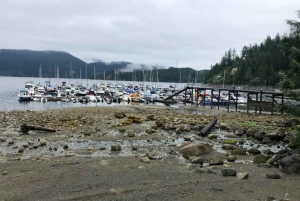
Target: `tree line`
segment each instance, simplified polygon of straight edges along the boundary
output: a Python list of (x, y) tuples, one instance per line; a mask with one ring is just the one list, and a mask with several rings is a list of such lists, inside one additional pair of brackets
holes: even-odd
[[(236, 85), (269, 85), (279, 87), (286, 91), (300, 88), (300, 22), (293, 20), (287, 20), (287, 22), (290, 26), (290, 33), (283, 36), (277, 34), (273, 39), (269, 36), (261, 43), (243, 47), (240, 55), (237, 54), (235, 49), (230, 48), (221, 59), (221, 61), (211, 66), (211, 69), (207, 75), (204, 83), (216, 84), (220, 84), (222, 83)], [(296, 11), (299, 19), (300, 17), (300, 11)]]

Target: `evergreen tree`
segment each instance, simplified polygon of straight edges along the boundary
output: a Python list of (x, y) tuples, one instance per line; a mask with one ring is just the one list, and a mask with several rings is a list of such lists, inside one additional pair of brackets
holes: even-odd
[[(285, 37), (283, 41), (283, 51), (289, 56), (290, 60), (290, 66), (289, 71), (285, 72), (285, 74), (284, 78), (281, 83), (281, 88), (287, 90), (292, 89), (296, 89), (300, 88), (300, 22), (293, 20), (287, 20), (287, 24), (291, 25), (290, 26), (291, 34), (290, 32), (290, 37)], [(297, 13), (298, 18), (300, 18), (300, 9)]]

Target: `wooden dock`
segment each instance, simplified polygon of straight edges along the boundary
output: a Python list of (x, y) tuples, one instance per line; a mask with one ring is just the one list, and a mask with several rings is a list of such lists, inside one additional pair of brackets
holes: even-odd
[[(284, 105), (284, 94), (282, 93), (273, 92), (260, 90), (259, 91), (251, 90), (228, 89), (226, 88), (214, 88), (189, 85), (181, 89), (164, 99), (167, 100), (172, 100), (172, 98), (178, 95), (183, 93), (184, 97), (183, 102), (186, 103), (194, 103), (198, 107), (199, 105), (203, 106), (210, 105), (213, 110), (213, 106), (217, 106), (220, 110), (220, 106), (225, 102), (220, 100), (221, 94), (227, 94), (228, 98), (227, 103), (227, 111), (229, 112), (230, 105), (234, 104), (236, 112), (238, 109), (238, 105), (241, 104), (246, 105), (248, 113), (249, 109), (255, 109), (255, 113), (265, 111), (271, 112), (273, 114), (276, 105)], [(246, 94), (247, 100), (245, 103), (240, 103), (238, 97), (234, 96), (241, 93)], [(206, 99), (209, 94), (210, 100), (209, 105)]]

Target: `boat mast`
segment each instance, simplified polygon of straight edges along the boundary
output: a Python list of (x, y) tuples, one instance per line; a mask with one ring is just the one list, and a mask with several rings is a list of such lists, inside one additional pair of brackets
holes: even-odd
[(59, 75), (59, 68), (57, 63), (57, 81), (58, 83)]
[(39, 72), (39, 78), (42, 78), (42, 72), (41, 65), (40, 63)]
[(80, 80), (82, 86), (81, 72), (81, 67), (80, 69)]
[(87, 72), (87, 63), (86, 66), (86, 80), (87, 84), (85, 85), (88, 85)]

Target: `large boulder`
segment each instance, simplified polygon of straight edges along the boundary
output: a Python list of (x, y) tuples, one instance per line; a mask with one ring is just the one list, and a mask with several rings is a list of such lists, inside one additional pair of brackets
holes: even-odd
[(258, 154), (254, 156), (253, 159), (253, 163), (257, 164), (261, 163), (265, 163), (268, 159), (267, 156), (266, 156), (263, 154)]
[(253, 147), (251, 148), (250, 148), (246, 151), (249, 151), (247, 152), (254, 155), (261, 154), (261, 151), (257, 148)]
[(188, 159), (192, 156), (201, 156), (207, 154), (208, 154), (214, 151), (214, 150), (211, 145), (207, 144), (199, 143), (191, 143), (193, 144), (189, 144), (181, 148), (179, 151), (182, 155), (184, 158)]
[(263, 140), (264, 136), (266, 133), (263, 131), (259, 131), (255, 133), (254, 136), (255, 138), (261, 141)]
[(284, 140), (282, 139), (286, 136), (279, 133), (269, 133), (263, 136), (265, 137), (263, 138), (268, 137), (270, 140), (275, 141), (279, 141)]
[(280, 169), (284, 172), (288, 174), (300, 174), (300, 154), (293, 154), (284, 157), (279, 160)]
[(246, 135), (249, 136), (253, 137), (256, 132), (258, 132), (258, 130), (253, 128), (250, 128), (250, 129), (246, 131)]

